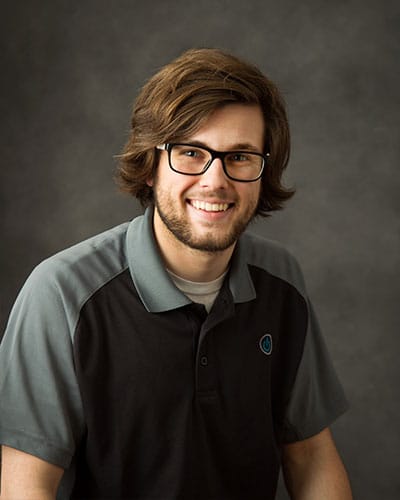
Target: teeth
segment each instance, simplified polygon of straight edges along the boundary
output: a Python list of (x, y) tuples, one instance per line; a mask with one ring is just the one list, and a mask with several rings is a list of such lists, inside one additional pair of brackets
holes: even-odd
[(202, 210), (209, 212), (213, 212), (226, 211), (230, 205), (226, 203), (210, 203), (202, 201), (196, 200), (191, 201), (191, 203), (194, 208)]

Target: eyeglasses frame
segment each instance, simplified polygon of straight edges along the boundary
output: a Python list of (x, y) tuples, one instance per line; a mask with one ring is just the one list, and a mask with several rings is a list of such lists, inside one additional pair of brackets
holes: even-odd
[[(168, 152), (168, 160), (169, 166), (173, 171), (182, 175), (195, 176), (203, 175), (211, 165), (215, 159), (220, 159), (222, 164), (225, 175), (230, 179), (237, 182), (255, 182), (261, 178), (270, 153), (266, 153), (264, 154), (252, 151), (239, 150), (227, 151), (217, 151), (205, 146), (200, 146), (195, 144), (185, 143), (166, 143), (155, 147), (159, 150), (164, 150)], [(171, 151), (174, 146), (189, 146), (206, 150), (211, 154), (211, 159), (206, 164), (202, 171), (198, 173), (189, 173), (178, 171), (172, 166), (171, 159)], [(238, 179), (231, 176), (227, 171), (225, 163), (225, 156), (232, 153), (243, 154), (253, 154), (261, 157), (263, 161), (259, 175), (254, 179), (249, 180), (243, 179)]]

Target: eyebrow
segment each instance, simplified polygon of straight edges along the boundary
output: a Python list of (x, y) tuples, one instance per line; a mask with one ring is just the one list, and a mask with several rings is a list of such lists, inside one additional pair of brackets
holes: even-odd
[[(250, 143), (245, 142), (243, 143), (236, 143), (231, 146), (227, 149), (224, 151), (252, 151), (261, 154), (258, 148), (253, 145)], [(212, 149), (207, 144), (197, 140), (193, 140), (187, 139), (187, 143), (192, 145), (195, 146), (208, 148)]]

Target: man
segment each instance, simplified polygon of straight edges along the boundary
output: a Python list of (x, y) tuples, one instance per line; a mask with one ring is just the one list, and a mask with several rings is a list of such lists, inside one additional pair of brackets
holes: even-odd
[(142, 89), (133, 110), (131, 134), (122, 157), (118, 176), (121, 187), (138, 197), (147, 210), (144, 215), (62, 252), (40, 264), (29, 277), (14, 306), (1, 349), (0, 403), (1, 439), (3, 446), (2, 499), (122, 498), (127, 499), (274, 499), (281, 462), (290, 496), (295, 499), (344, 500), (352, 498), (347, 478), (328, 427), (348, 406), (328, 356), (296, 261), (280, 245), (243, 232), (256, 215), (269, 215), (294, 194), (281, 185), (281, 176), (289, 157), (289, 134), (284, 105), (277, 88), (256, 68), (216, 49), (190, 50), (157, 73)]

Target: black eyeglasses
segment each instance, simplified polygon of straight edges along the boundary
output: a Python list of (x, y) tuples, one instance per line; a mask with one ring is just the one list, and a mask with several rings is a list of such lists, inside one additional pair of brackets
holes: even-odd
[(207, 147), (188, 144), (167, 143), (156, 147), (160, 150), (166, 150), (168, 153), (169, 166), (174, 171), (181, 174), (195, 176), (204, 174), (215, 159), (219, 158), (222, 163), (224, 171), (227, 177), (235, 181), (242, 182), (253, 182), (259, 179), (262, 175), (269, 153), (264, 155), (260, 153), (245, 151), (235, 151), (219, 152)]

